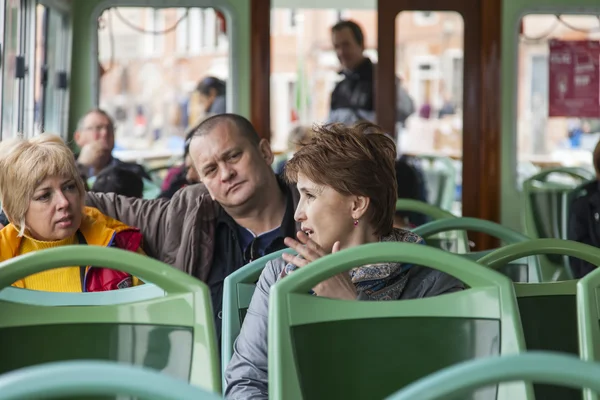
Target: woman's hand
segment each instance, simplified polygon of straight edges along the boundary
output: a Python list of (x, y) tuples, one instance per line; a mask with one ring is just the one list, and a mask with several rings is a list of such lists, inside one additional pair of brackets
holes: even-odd
[[(299, 255), (293, 255), (285, 253), (282, 256), (285, 261), (295, 265), (300, 268), (305, 266), (311, 262), (328, 254), (324, 249), (311, 239), (304, 232), (300, 231), (297, 234), (298, 241), (289, 237), (284, 239), (285, 244), (296, 251)], [(313, 289), (317, 296), (338, 299), (356, 300), (357, 295), (357, 291), (349, 276), (348, 272), (343, 272), (328, 279), (316, 285)], [(330, 253), (334, 253), (340, 250), (340, 242), (335, 242)]]

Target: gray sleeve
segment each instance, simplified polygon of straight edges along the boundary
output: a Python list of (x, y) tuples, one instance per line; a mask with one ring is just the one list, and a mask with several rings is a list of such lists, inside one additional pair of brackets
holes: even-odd
[(466, 289), (464, 283), (454, 277), (439, 271), (429, 268), (416, 266), (414, 275), (411, 278), (404, 294), (407, 298), (419, 298), (430, 297), (458, 291)]
[(268, 342), (267, 338), (268, 328), (268, 311), (270, 287), (276, 282), (281, 271), (285, 265), (283, 259), (277, 259), (267, 263), (259, 279), (246, 315), (239, 335), (234, 344), (234, 352), (225, 372), (226, 386), (225, 399), (237, 399), (268, 400)]

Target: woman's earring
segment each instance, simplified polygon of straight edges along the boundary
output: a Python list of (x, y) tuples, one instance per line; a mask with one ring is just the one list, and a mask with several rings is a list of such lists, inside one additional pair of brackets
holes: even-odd
[(354, 226), (357, 226), (359, 222), (358, 218), (357, 220), (354, 221)]

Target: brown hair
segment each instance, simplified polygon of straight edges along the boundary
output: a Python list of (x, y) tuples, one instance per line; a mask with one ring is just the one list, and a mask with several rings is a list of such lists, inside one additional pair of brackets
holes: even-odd
[(297, 152), (286, 165), (285, 176), (289, 182), (297, 182), (299, 172), (315, 183), (328, 186), (344, 195), (356, 195), (368, 197), (370, 202), (366, 217), (377, 235), (388, 235), (393, 227), (393, 218), (397, 196), (397, 185), (395, 169), (395, 159), (396, 151), (394, 141), (382, 132), (381, 128), (369, 122), (360, 122), (352, 126), (348, 126), (339, 123), (313, 127), (315, 134), (305, 146)]

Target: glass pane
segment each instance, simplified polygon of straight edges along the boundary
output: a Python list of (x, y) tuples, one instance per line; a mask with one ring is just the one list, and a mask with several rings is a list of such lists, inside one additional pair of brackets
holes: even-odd
[(44, 127), (46, 131), (65, 136), (63, 135), (67, 132), (62, 132), (63, 108), (66, 101), (65, 91), (58, 88), (58, 84), (57, 80), (58, 72), (62, 70), (61, 65), (61, 58), (65, 57), (65, 50), (62, 45), (62, 40), (66, 30), (62, 14), (53, 9), (49, 9), (48, 32), (46, 48), (47, 83), (45, 93)]
[(16, 57), (19, 52), (18, 48), (19, 40), (19, 18), (20, 0), (7, 0), (6, 4), (4, 53), (3, 74), (3, 95), (2, 102), (3, 106), (2, 115), (2, 129), (0, 133), (2, 139), (13, 137), (17, 135), (18, 123), (17, 125), (18, 113), (18, 80), (15, 78), (16, 74)]
[[(578, 80), (600, 75), (600, 26), (597, 15), (526, 15), (521, 22), (518, 69), (518, 118), (517, 122), (518, 188), (524, 180), (545, 168), (577, 166), (592, 170), (592, 152), (600, 137), (600, 89), (590, 81), (578, 86)], [(585, 97), (586, 93), (595, 98), (595, 110), (589, 111)], [(578, 91), (577, 87), (585, 87), (585, 91)], [(564, 180), (565, 177), (556, 176), (551, 177)], [(588, 69), (593, 75), (588, 75)]]
[(364, 55), (370, 58), (373, 63), (377, 62), (376, 10), (301, 9), (273, 8), (271, 18), (272, 55), (271, 60), (271, 119), (272, 133), (271, 144), (274, 151), (278, 153), (294, 150), (288, 146), (288, 138), (292, 129), (299, 125), (309, 126), (315, 123), (326, 123), (330, 116), (331, 94), (336, 84), (342, 79), (341, 66), (332, 43), (331, 27), (341, 19), (351, 19), (359, 24), (363, 32), (365, 47)]
[(461, 215), (462, 161), (464, 23), (461, 15), (455, 12), (421, 11), (400, 12), (396, 19), (396, 74), (402, 89), (396, 91), (400, 109), (402, 96), (412, 99), (414, 110), (405, 121), (400, 120), (397, 126), (399, 152), (418, 165), (422, 170), (426, 180), (428, 202), (452, 212), (456, 215)]
[(150, 157), (178, 155), (183, 153), (184, 134), (188, 127), (223, 106), (222, 113), (225, 106), (225, 95), (203, 96), (195, 90), (199, 82), (210, 75), (227, 83), (229, 76), (229, 49), (223, 14), (213, 8), (149, 8), (117, 7), (104, 11), (100, 18), (98, 35), (99, 45), (99, 60), (101, 68), (99, 105), (113, 117), (116, 127), (115, 156), (125, 161), (130, 150), (142, 150)]
[(44, 81), (46, 56), (45, 45), (47, 33), (46, 30), (46, 16), (48, 12), (48, 8), (40, 4), (36, 5), (36, 29), (35, 52), (35, 60), (34, 75), (35, 79), (34, 92), (34, 123), (36, 130), (43, 131), (43, 118), (44, 90)]

